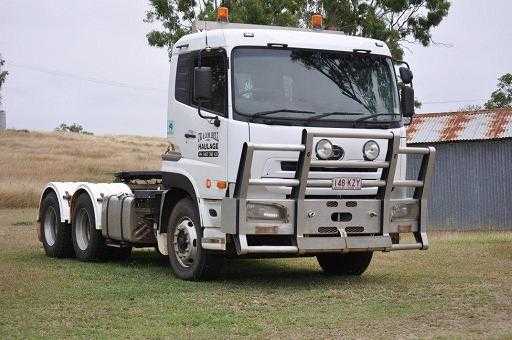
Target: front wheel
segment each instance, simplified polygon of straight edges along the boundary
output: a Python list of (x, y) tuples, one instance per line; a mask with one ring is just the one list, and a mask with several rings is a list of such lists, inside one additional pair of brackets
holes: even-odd
[(317, 255), (317, 259), (319, 264), (325, 273), (335, 275), (353, 275), (355, 276), (363, 274), (370, 264), (374, 252), (369, 252), (361, 252), (339, 253), (329, 253)]
[(177, 277), (186, 280), (199, 280), (210, 277), (216, 274), (220, 265), (219, 258), (201, 247), (202, 229), (200, 225), (197, 208), (190, 198), (183, 198), (174, 207), (169, 219), (167, 234), (169, 260), (174, 273)]

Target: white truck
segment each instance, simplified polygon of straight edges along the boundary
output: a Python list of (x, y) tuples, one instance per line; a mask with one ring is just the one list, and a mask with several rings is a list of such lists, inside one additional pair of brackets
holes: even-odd
[[(171, 52), (167, 130), (170, 146), (163, 155), (160, 171), (129, 171), (118, 173), (113, 183), (51, 182), (43, 189), (39, 212), (39, 236), (48, 257), (75, 257), (88, 262), (108, 256), (129, 257), (133, 247), (156, 247), (161, 254), (168, 256), (173, 271), (177, 277), (189, 280), (201, 279), (217, 273), (224, 257), (279, 257), (316, 256), (321, 267), (327, 273), (341, 275), (360, 275), (367, 269), (374, 251), (416, 250), (428, 248), (426, 229), (427, 198), (433, 167), (434, 149), (406, 147), (404, 122), (414, 114), (414, 94), (409, 66), (396, 67), (386, 44), (377, 40), (350, 36), (317, 28), (300, 29), (217, 22), (198, 22), (192, 32), (177, 41)], [(406, 157), (410, 153), (422, 158), (418, 178), (406, 179)], [(400, 242), (400, 233), (412, 233), (414, 241)]]

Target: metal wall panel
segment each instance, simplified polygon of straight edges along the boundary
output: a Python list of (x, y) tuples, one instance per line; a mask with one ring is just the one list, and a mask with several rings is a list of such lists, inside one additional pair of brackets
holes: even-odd
[[(491, 229), (512, 230), (512, 139), (470, 141), (433, 144), (437, 149), (435, 169), (429, 206), (428, 224), (431, 229), (468, 230), (475, 229)], [(407, 173), (408, 179), (418, 175), (419, 159), (408, 155)]]

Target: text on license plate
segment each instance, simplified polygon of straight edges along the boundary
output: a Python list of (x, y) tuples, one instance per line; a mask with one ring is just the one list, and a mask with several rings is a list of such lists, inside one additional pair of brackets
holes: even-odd
[(332, 189), (335, 190), (361, 190), (362, 186), (362, 182), (361, 178), (355, 177), (340, 177), (336, 178), (333, 178), (332, 183)]

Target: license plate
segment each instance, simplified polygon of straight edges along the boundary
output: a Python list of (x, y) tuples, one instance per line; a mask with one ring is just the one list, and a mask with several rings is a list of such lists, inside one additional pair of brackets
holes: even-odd
[(362, 186), (362, 182), (361, 178), (355, 177), (340, 177), (336, 178), (333, 178), (332, 183), (332, 189), (335, 190), (361, 190)]

